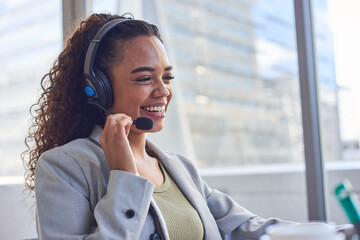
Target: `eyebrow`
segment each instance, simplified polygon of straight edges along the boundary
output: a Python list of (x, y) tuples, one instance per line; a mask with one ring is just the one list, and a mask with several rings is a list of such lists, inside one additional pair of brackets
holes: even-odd
[[(148, 71), (153, 72), (155, 71), (155, 69), (150, 67), (141, 67), (137, 68), (131, 71), (132, 74), (144, 71)], [(166, 66), (165, 71), (169, 71), (173, 69), (173, 68), (171, 65), (167, 67)]]

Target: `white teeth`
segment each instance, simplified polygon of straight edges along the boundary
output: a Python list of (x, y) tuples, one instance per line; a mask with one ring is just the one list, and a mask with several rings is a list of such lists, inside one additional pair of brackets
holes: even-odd
[(144, 107), (143, 109), (147, 111), (156, 112), (164, 112), (165, 110), (165, 106), (156, 106), (152, 107)]

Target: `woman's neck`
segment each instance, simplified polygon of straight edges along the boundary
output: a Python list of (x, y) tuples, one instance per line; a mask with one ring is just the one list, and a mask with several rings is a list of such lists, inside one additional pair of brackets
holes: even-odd
[(144, 133), (130, 132), (128, 137), (132, 151), (134, 155), (136, 163), (138, 173), (141, 177), (145, 178), (156, 186), (161, 186), (164, 182), (164, 177), (162, 172), (160, 169), (159, 164), (157, 158), (149, 155), (146, 151), (146, 134)]
[(143, 133), (130, 132), (128, 136), (129, 142), (135, 158), (145, 159), (147, 157), (146, 148), (145, 150), (146, 140), (146, 135), (147, 134)]

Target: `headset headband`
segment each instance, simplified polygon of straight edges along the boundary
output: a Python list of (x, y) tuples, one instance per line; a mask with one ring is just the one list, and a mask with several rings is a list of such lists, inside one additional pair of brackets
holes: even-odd
[(86, 54), (84, 66), (84, 76), (87, 77), (93, 78), (95, 75), (93, 69), (94, 62), (95, 60), (96, 52), (99, 46), (102, 39), (109, 31), (115, 27), (120, 24), (128, 21), (132, 21), (134, 19), (115, 19), (110, 21), (100, 28), (100, 29), (96, 34), (93, 39), (90, 43)]

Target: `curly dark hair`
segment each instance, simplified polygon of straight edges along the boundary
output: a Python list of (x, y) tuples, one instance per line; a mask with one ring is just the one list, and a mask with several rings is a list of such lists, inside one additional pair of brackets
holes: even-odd
[[(79, 24), (80, 25), (67, 40), (66, 45), (54, 63), (51, 69), (41, 80), (41, 86), (43, 91), (37, 103), (33, 104), (30, 108), (30, 113), (32, 117), (28, 135), (25, 139), (25, 143), (28, 149), (21, 154), (25, 169), (25, 184), (30, 190), (35, 190), (35, 170), (38, 159), (42, 153), (55, 147), (63, 145), (75, 139), (80, 138), (88, 137), (95, 125), (99, 125), (103, 126), (105, 122), (104, 112), (100, 111), (94, 106), (87, 103), (87, 97), (84, 92), (83, 70), (86, 52), (90, 42), (100, 28), (109, 21), (120, 18), (133, 19), (129, 17), (107, 14), (93, 14)], [(102, 70), (111, 82), (111, 78), (110, 70), (114, 63), (122, 59), (122, 46), (125, 41), (140, 36), (156, 36), (161, 40), (159, 32), (156, 26), (140, 20), (132, 20), (119, 25), (110, 31), (102, 40), (96, 54), (94, 66)]]

